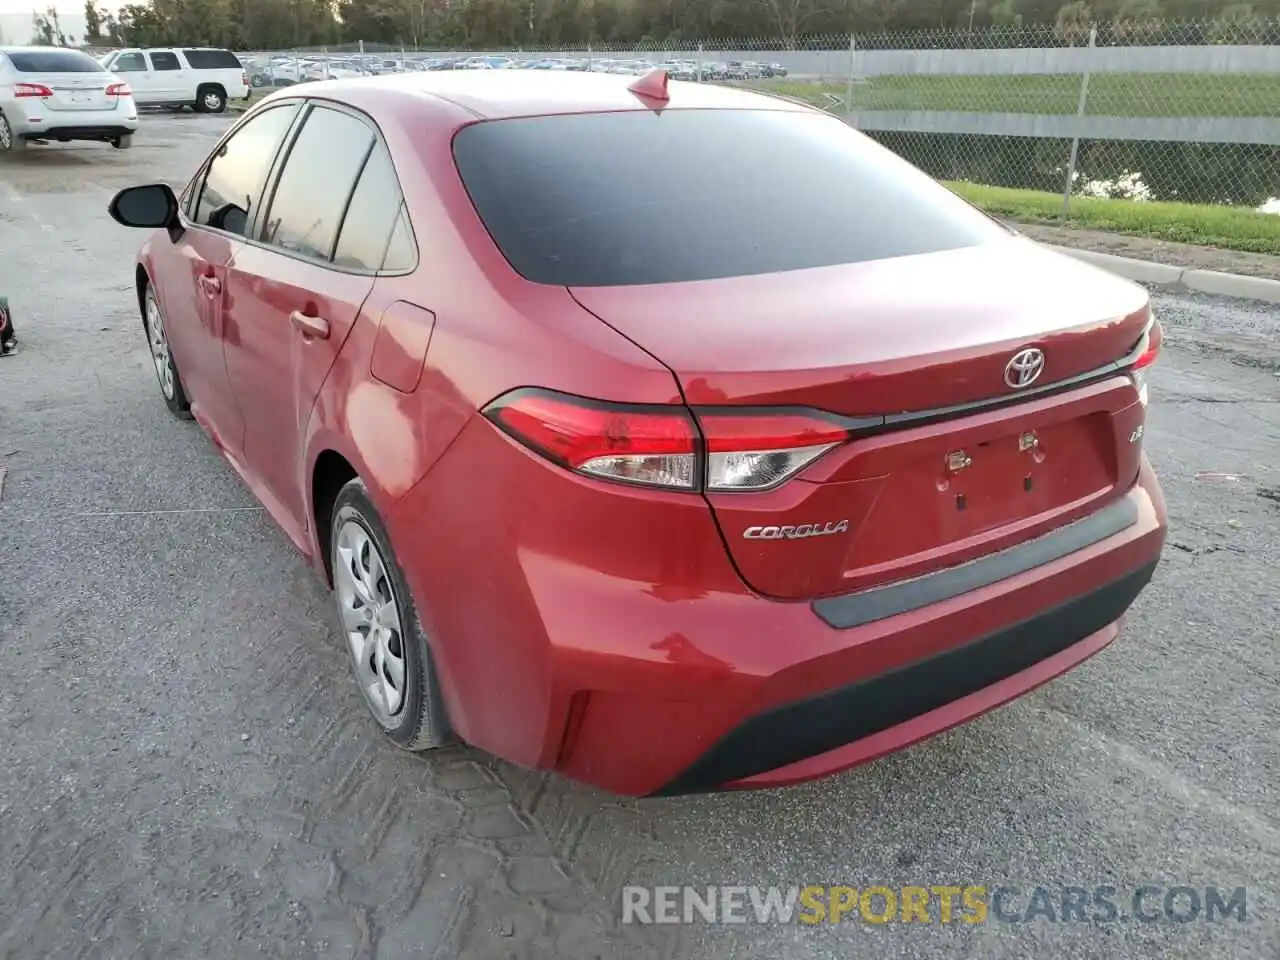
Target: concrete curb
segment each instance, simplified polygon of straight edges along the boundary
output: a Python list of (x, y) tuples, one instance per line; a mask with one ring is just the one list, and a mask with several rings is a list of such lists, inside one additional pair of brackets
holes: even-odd
[(1176, 288), (1234, 298), (1253, 300), (1280, 305), (1280, 279), (1275, 280), (1219, 272), (1178, 267), (1113, 255), (1047, 244), (1051, 249), (1138, 282), (1168, 288)]

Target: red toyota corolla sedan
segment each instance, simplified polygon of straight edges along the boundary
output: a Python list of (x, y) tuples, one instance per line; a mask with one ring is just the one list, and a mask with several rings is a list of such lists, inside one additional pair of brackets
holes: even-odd
[(476, 71), (323, 82), (270, 95), (228, 132), (179, 197), (160, 184), (122, 190), (110, 208), (119, 223), (153, 229), (135, 268), (138, 301), (164, 399), (174, 414), (193, 417), (332, 589), (357, 680), (375, 720), (400, 747), (424, 751), (456, 737), (496, 755), (630, 795), (659, 795), (788, 784), (831, 773), (908, 745), (1025, 693), (1104, 648), (1158, 564), (1167, 525), (1162, 493), (1143, 452), (1147, 368), (1162, 343), (1145, 290), (1020, 238), (840, 120), (796, 103), (712, 85), (575, 73)]

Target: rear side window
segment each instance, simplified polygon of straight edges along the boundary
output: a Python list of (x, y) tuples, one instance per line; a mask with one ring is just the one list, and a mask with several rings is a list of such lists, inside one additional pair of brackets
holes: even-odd
[[(391, 158), (385, 146), (377, 144), (364, 167), (344, 219), (333, 260), (335, 265), (350, 269), (375, 271), (383, 267), (389, 244), (403, 205), (402, 194)], [(412, 267), (412, 263), (388, 263), (385, 269), (398, 272)], [(398, 251), (396, 257), (403, 261), (403, 254)]]
[(157, 71), (164, 71), (181, 70), (181, 64), (176, 54), (166, 51), (157, 51), (149, 54), (152, 68)]
[(833, 117), (785, 111), (703, 110), (642, 111), (568, 115), (480, 122), (462, 129), (453, 140), (456, 166), (476, 209), (502, 253), (519, 274), (537, 283), (585, 287), (684, 282), (812, 268), (961, 248), (1007, 235), (1001, 228), (920, 171)]
[(48, 50), (31, 51), (10, 51), (6, 55), (16, 71), (24, 73), (98, 73), (105, 72), (105, 68), (97, 61), (87, 55), (77, 51)]
[(263, 191), (266, 179), (278, 149), (297, 112), (297, 104), (291, 104), (267, 110), (251, 119), (226, 142), (211, 161), (199, 198), (194, 219), (196, 223), (244, 236)]
[(331, 260), (340, 226), (357, 180), (374, 144), (374, 134), (368, 125), (351, 115), (326, 108), (314, 108), (307, 117), (299, 134), (294, 140), (277, 183), (264, 226), (262, 241), (308, 258), (325, 261)]
[(401, 273), (414, 269), (418, 260), (418, 252), (408, 213), (407, 205), (402, 204), (383, 261), (383, 270), (387, 272)]
[(184, 49), (183, 53), (189, 65), (194, 69), (243, 69), (241, 62), (232, 52), (224, 50)]

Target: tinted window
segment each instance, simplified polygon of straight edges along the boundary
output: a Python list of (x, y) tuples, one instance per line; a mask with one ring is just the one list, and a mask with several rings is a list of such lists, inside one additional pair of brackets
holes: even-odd
[(917, 169), (834, 118), (786, 111), (680, 110), (570, 115), (484, 122), (464, 128), (453, 140), (456, 164), (481, 218), (513, 268), (531, 281), (557, 285), (600, 286), (690, 281), (801, 269), (960, 248), (1007, 234)]
[(196, 208), (195, 222), (244, 235), (260, 196), (276, 152), (297, 111), (297, 105), (289, 105), (268, 110), (249, 121), (226, 142), (211, 162)]
[(368, 125), (347, 114), (319, 107), (310, 113), (292, 146), (277, 185), (265, 223), (262, 240), (298, 254), (327, 261), (331, 258), (338, 230), (354, 186), (374, 141), (374, 136)]
[(191, 67), (195, 69), (243, 69), (241, 62), (234, 54), (226, 50), (183, 49), (183, 53)]
[(382, 266), (385, 271), (398, 273), (412, 270), (417, 262), (417, 249), (406, 207), (402, 205), (394, 226)]
[(139, 52), (121, 53), (113, 63), (111, 68), (112, 72), (144, 72), (148, 69), (143, 54)]
[(98, 73), (106, 71), (103, 66), (91, 57), (78, 51), (49, 50), (31, 51), (10, 51), (6, 55), (16, 71), (26, 73)]
[(379, 143), (364, 167), (347, 211), (333, 259), (336, 265), (354, 269), (377, 270), (381, 268), (391, 235), (396, 223), (402, 203), (402, 195), (391, 159), (385, 147)]
[(176, 54), (169, 52), (153, 52), (149, 54), (152, 68), (157, 71), (168, 71), (182, 69), (181, 64)]

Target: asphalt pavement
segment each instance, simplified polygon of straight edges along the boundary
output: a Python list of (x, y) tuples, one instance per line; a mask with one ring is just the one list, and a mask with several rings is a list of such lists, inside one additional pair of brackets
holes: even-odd
[[(424, 759), (385, 745), (355, 689), (324, 590), (196, 427), (168, 416), (159, 396), (132, 294), (132, 257), (141, 236), (112, 224), (104, 208), (114, 188), (157, 178), (181, 184), (229, 120), (185, 116), (147, 118), (131, 152), (86, 146), (32, 148), (23, 158), (0, 158), (0, 293), (9, 295), (23, 341), (20, 354), (0, 361), (0, 950), (0, 957), (577, 958), (1078, 958), (1233, 960), (1280, 957), (1280, 736), (1280, 535), (1280, 309), (1202, 297), (1156, 297), (1169, 345), (1154, 372), (1147, 446), (1164, 483), (1172, 520), (1167, 555), (1118, 642), (1083, 666), (1022, 700), (912, 749), (831, 779), (785, 790), (651, 801), (619, 799), (458, 748)], [(1051, 887), (1141, 886), (1247, 888), (1246, 920), (1063, 922), (764, 924), (622, 925), (619, 893), (626, 884), (966, 886)]]

